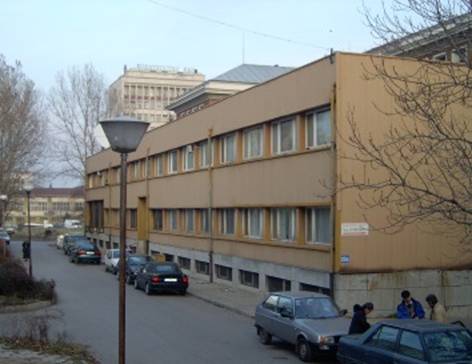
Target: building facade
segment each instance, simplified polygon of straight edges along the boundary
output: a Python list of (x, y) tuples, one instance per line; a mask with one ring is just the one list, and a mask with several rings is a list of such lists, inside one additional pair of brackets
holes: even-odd
[[(73, 219), (83, 221), (85, 199), (84, 188), (81, 186), (73, 188), (57, 188), (51, 187), (45, 188), (37, 187), (32, 190), (30, 201), (31, 223), (43, 225), (45, 223), (58, 225), (63, 224), (65, 219)], [(15, 199), (8, 212), (7, 219), (7, 224), (12, 224), (19, 225), (27, 223), (27, 201), (26, 196), (22, 196)]]
[[(127, 223), (129, 244), (137, 246), (138, 251), (151, 254), (165, 254), (166, 259), (178, 262), (183, 268), (203, 277), (213, 274), (215, 280), (254, 290), (308, 290), (332, 293), (343, 309), (370, 299), (375, 302), (377, 314), (394, 312), (401, 288), (444, 289), (443, 281), (431, 272), (447, 272), (472, 265), (472, 255), (452, 248), (447, 237), (438, 235), (422, 226), (411, 226), (395, 235), (372, 229), (369, 223), (379, 224), (387, 219), (387, 212), (382, 208), (366, 211), (359, 208), (359, 192), (341, 188), (340, 182), (360, 174), (377, 173), (367, 170), (351, 159), (343, 157), (353, 154), (348, 139), (350, 117), (355, 109), (356, 121), (363, 134), (382, 135), (395, 119), (378, 110), (394, 105), (381, 80), (366, 80), (363, 73), (376, 59), (401, 69), (414, 70), (420, 64), (416, 60), (358, 54), (336, 53), (227, 98), (222, 101), (147, 133), (137, 151), (129, 155)], [(104, 249), (119, 241), (119, 155), (106, 149), (87, 160), (88, 187), (86, 192), (88, 235)]]
[(182, 70), (170, 67), (138, 65), (136, 68), (127, 68), (125, 65), (123, 74), (114, 82), (110, 85), (108, 93), (109, 101), (109, 107), (108, 114), (113, 116), (121, 114), (134, 117), (151, 123), (151, 128), (162, 125), (170, 121), (174, 115), (172, 111), (167, 110), (167, 106), (177, 98), (189, 90), (200, 84), (204, 81), (205, 77), (195, 69), (184, 69)]

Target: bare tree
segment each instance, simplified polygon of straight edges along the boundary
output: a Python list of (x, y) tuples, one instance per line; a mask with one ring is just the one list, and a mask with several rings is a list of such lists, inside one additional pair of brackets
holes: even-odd
[(106, 114), (106, 89), (103, 75), (96, 71), (92, 65), (88, 64), (80, 68), (76, 67), (69, 69), (67, 73), (61, 72), (57, 74), (56, 82), (50, 91), (48, 101), (55, 134), (53, 150), (55, 157), (62, 167), (61, 173), (66, 176), (79, 179), (84, 182), (85, 174), (85, 164), (88, 157), (101, 149), (97, 141), (95, 131), (99, 120)]
[[(376, 173), (341, 181), (342, 188), (353, 188), (360, 191), (359, 205), (365, 209), (384, 207), (389, 213), (387, 224), (375, 227), (392, 233), (417, 222), (432, 224), (434, 231), (440, 227), (442, 233), (453, 233), (467, 247), (472, 241), (472, 86), (471, 67), (469, 55), (460, 53), (462, 64), (422, 60), (414, 71), (407, 71), (393, 65), (388, 59), (372, 57), (371, 64), (365, 65), (365, 76), (367, 80), (381, 80), (387, 93), (395, 101), (391, 110), (378, 110), (393, 121), (384, 135), (375, 137), (360, 130), (356, 122), (355, 109), (350, 113), (348, 134), (344, 139), (355, 153), (341, 157), (357, 162)], [(471, 34), (471, 17), (472, 3), (464, 0), (394, 0), (392, 7), (379, 15), (367, 14), (368, 22), (374, 34), (384, 41), (397, 40), (390, 44), (404, 54), (421, 48), (428, 42), (422, 37), (428, 37), (444, 50), (454, 51), (464, 44), (463, 34)], [(461, 33), (450, 24), (462, 24)], [(398, 39), (415, 33), (413, 37)], [(441, 40), (436, 36), (442, 32)]]
[(8, 65), (2, 55), (0, 55), (0, 193), (8, 196), (9, 201), (13, 201), (15, 197), (21, 190), (22, 179), (27, 175), (33, 175), (38, 171), (38, 167), (44, 148), (44, 138), (46, 131), (46, 119), (43, 104), (33, 82), (27, 78), (23, 72), (21, 64), (17, 62), (13, 65)]

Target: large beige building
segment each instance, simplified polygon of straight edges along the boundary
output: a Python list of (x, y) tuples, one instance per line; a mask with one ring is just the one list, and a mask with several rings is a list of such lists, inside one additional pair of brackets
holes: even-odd
[(129, 68), (125, 66), (123, 74), (114, 82), (109, 86), (109, 107), (108, 114), (113, 116), (121, 114), (134, 117), (151, 123), (151, 128), (162, 125), (170, 121), (175, 113), (165, 108), (174, 100), (189, 90), (202, 83), (205, 79), (204, 75), (200, 73), (195, 69), (179, 69), (170, 67), (139, 65), (134, 68)]
[[(399, 69), (415, 71), (419, 64), (416, 60), (359, 54), (337, 53), (299, 68), (147, 133), (137, 151), (129, 155), (128, 212), (128, 242), (143, 252), (165, 254), (167, 259), (179, 262), (183, 268), (203, 277), (213, 273), (217, 281), (254, 290), (312, 290), (332, 293), (343, 308), (350, 308), (357, 302), (374, 301), (377, 314), (394, 312), (401, 289), (409, 288), (421, 299), (429, 292), (437, 293), (452, 312), (462, 312), (462, 307), (472, 307), (472, 297), (459, 298), (458, 287), (470, 291), (470, 271), (456, 271), (472, 265), (472, 253), (452, 248), (450, 237), (436, 234), (427, 226), (411, 226), (394, 235), (370, 228), (371, 224), (378, 225), (387, 220), (387, 211), (381, 208), (366, 211), (359, 208), (359, 193), (353, 189), (341, 189), (340, 181), (375, 172), (344, 156), (352, 156), (354, 152), (346, 141), (349, 136), (349, 119), (354, 111), (357, 124), (363, 135), (381, 136), (397, 118), (378, 111), (392, 107), (393, 101), (381, 80), (366, 80), (365, 73), (376, 59)], [(119, 241), (118, 219), (119, 197), (119, 155), (106, 149), (87, 160), (88, 187), (86, 193), (89, 236), (103, 248)]]

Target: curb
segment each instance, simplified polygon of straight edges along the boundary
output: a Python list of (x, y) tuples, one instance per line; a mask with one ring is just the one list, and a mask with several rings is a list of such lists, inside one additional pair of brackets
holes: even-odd
[(230, 311), (235, 313), (249, 318), (254, 319), (254, 314), (248, 314), (248, 313), (244, 311), (229, 305), (213, 300), (203, 296), (203, 295), (196, 294), (193, 292), (187, 291), (188, 295), (192, 296), (198, 299), (211, 304), (217, 307), (219, 307)]
[(28, 304), (22, 305), (16, 305), (10, 306), (0, 307), (0, 314), (15, 313), (33, 311), (45, 308), (53, 305), (53, 301), (39, 301), (41, 302), (36, 302)]

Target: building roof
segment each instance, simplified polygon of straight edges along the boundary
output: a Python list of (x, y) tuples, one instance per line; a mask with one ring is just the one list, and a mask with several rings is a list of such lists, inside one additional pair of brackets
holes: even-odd
[(243, 83), (248, 83), (257, 84), (265, 82), (271, 79), (279, 76), (292, 70), (292, 67), (282, 67), (277, 65), (273, 66), (264, 65), (246, 64), (242, 64), (212, 79), (212, 81), (234, 82)]
[(84, 186), (77, 186), (79, 187), (67, 188), (59, 188), (49, 187), (45, 188), (41, 187), (35, 187), (32, 191), (32, 196), (35, 197), (84, 197)]
[(467, 13), (459, 16), (453, 17), (441, 24), (434, 25), (397, 39), (371, 49), (366, 52), (371, 54), (394, 55), (400, 55), (411, 50), (427, 46), (449, 36), (470, 32), (472, 28), (472, 13)]

